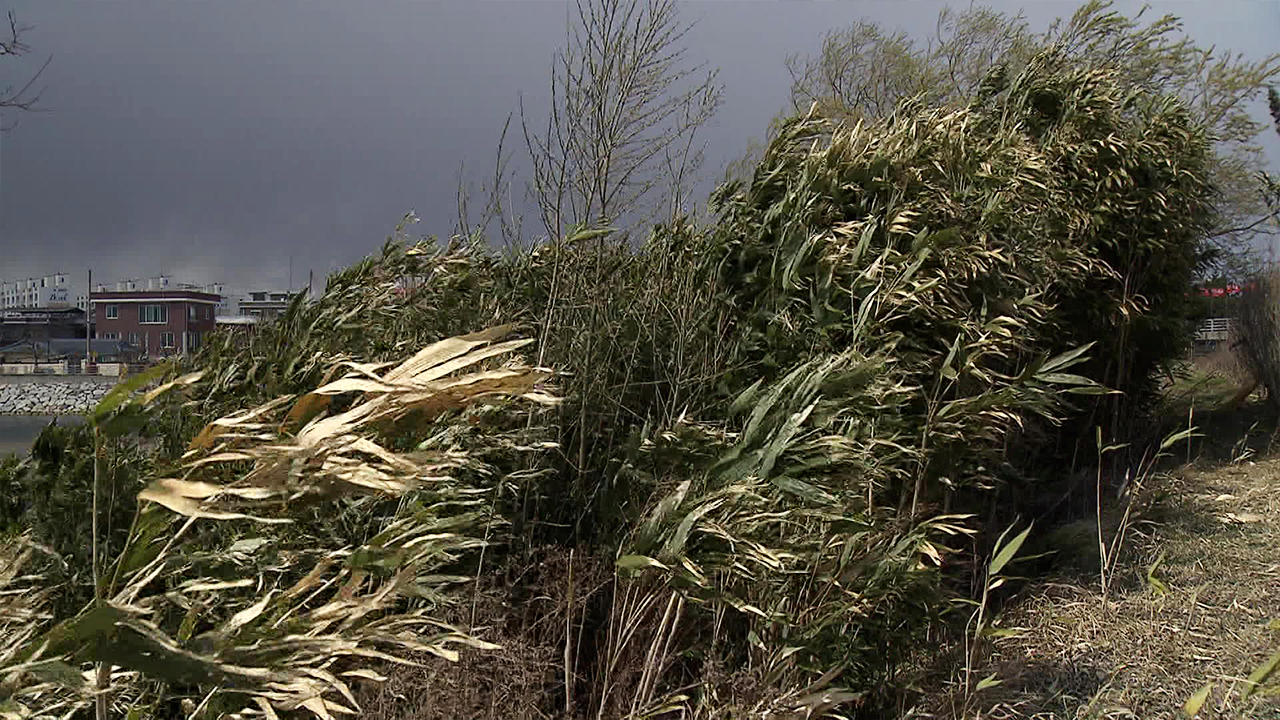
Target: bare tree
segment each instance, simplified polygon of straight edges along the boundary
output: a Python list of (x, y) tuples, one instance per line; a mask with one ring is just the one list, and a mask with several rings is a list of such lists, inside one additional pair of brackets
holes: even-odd
[(1027, 59), (1034, 53), (1035, 37), (1022, 14), (1011, 17), (984, 7), (971, 7), (960, 13), (944, 7), (939, 13), (933, 36), (922, 46), (904, 32), (891, 32), (870, 21), (861, 21), (849, 27), (828, 32), (818, 55), (812, 58), (792, 55), (786, 62), (792, 77), (792, 110), (802, 112), (815, 102), (823, 115), (856, 119), (874, 119), (888, 116), (902, 99), (920, 97), (930, 104), (960, 100), (975, 92), (989, 68), (998, 62)]
[[(578, 0), (571, 8), (566, 48), (556, 54), (551, 74), (549, 115), (541, 135), (533, 129), (521, 102), (522, 123), (534, 170), (530, 189), (546, 233), (557, 239), (571, 226), (582, 224), (614, 224), (625, 216), (647, 220), (646, 213), (679, 213), (702, 157), (695, 136), (720, 105), (722, 93), (715, 71), (687, 62), (685, 40), (691, 25), (680, 20), (675, 0)], [(653, 201), (652, 190), (665, 185), (670, 201)]]
[[(7, 85), (0, 88), (0, 111), (7, 109), (26, 111), (35, 110), (40, 99), (40, 91), (35, 85), (51, 61), (51, 56), (40, 67), (25, 83), (19, 86)], [(13, 11), (7, 13), (8, 30), (0, 35), (0, 58), (17, 58), (30, 53), (31, 49), (23, 40), (23, 36), (33, 28), (19, 23)], [(0, 130), (11, 130), (17, 121), (6, 127), (0, 123)]]

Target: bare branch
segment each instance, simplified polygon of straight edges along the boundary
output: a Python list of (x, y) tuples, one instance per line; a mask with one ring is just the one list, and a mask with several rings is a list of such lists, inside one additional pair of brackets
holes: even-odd
[(478, 216), (473, 219), (471, 213), (471, 184), (466, 180), (465, 165), (459, 168), (456, 195), (456, 208), (455, 233), (462, 236), (487, 238), (492, 224), (497, 220), (499, 235), (508, 249), (519, 243), (520, 217), (514, 213), (514, 206), (510, 199), (512, 183), (509, 176), (508, 165), (511, 153), (507, 146), (507, 138), (513, 116), (509, 115), (504, 123), (497, 146), (492, 176), (482, 185), (480, 191), (484, 202)]
[(469, 215), (469, 185), (465, 180), (465, 160), (460, 163), (457, 175), (457, 186), (455, 194), (456, 216), (454, 234), (463, 236), (470, 235), (471, 227)]
[[(570, 226), (584, 224), (615, 224), (625, 216), (632, 223), (668, 215), (680, 205), (700, 161), (694, 138), (718, 108), (723, 93), (715, 72), (686, 61), (685, 38), (692, 25), (680, 21), (675, 0), (578, 0), (571, 8), (565, 48), (556, 55), (551, 77), (551, 102), (547, 127), (543, 135), (533, 133), (521, 109), (527, 147), (533, 159), (534, 175), (530, 194), (538, 205), (547, 235), (558, 238)], [(663, 185), (674, 196), (657, 202), (649, 195)]]
[[(49, 57), (25, 83), (19, 86), (8, 86), (0, 87), (0, 110), (9, 109), (29, 112), (37, 110), (42, 90), (36, 87), (38, 81), (50, 64), (53, 57)], [(0, 37), (0, 58), (17, 58), (27, 54), (32, 50), (23, 40), (23, 36), (33, 28), (19, 24), (13, 10), (7, 13), (8, 31)], [(0, 130), (10, 130), (16, 125), (16, 121), (11, 125)]]

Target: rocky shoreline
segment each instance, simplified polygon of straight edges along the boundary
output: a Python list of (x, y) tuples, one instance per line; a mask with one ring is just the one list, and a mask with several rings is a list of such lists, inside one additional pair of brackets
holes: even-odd
[(101, 381), (67, 380), (0, 384), (0, 415), (47, 415), (80, 414), (90, 411), (110, 391), (114, 383)]

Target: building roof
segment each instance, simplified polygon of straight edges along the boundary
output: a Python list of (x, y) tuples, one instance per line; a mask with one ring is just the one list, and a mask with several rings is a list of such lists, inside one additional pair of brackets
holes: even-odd
[[(0, 348), (0, 353), (16, 353), (34, 351), (49, 357), (57, 357), (84, 358), (86, 343), (84, 339), (52, 339), (50, 340), (22, 340)], [(89, 341), (91, 352), (101, 356), (111, 356), (141, 351), (139, 348), (121, 340), (94, 339)]]
[(104, 291), (94, 291), (90, 293), (90, 300), (96, 303), (105, 301), (114, 302), (173, 301), (197, 302), (215, 304), (221, 303), (221, 296), (217, 294), (185, 289), (162, 289), (164, 290)]

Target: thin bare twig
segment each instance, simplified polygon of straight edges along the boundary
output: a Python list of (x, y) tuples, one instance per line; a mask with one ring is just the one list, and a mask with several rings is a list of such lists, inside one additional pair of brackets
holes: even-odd
[[(35, 86), (52, 61), (52, 55), (21, 85), (0, 87), (0, 110), (9, 109), (27, 112), (36, 112), (43, 92)], [(7, 16), (8, 20), (8, 32), (0, 36), (0, 58), (16, 58), (30, 53), (31, 49), (22, 38), (32, 27), (19, 24), (13, 11), (9, 11)], [(17, 125), (15, 121), (7, 127), (0, 125), (0, 130), (12, 130)]]

